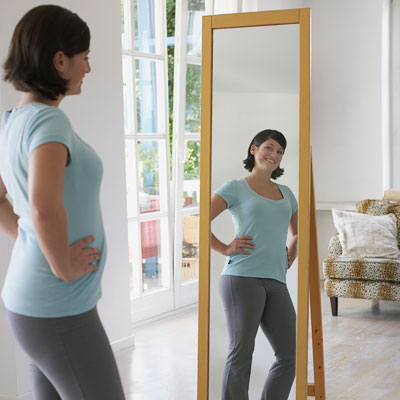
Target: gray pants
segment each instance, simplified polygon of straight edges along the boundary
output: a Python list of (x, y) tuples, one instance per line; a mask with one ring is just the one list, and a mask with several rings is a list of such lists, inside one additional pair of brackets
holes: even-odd
[(272, 279), (244, 277), (225, 275), (221, 275), (219, 286), (226, 314), (229, 337), (229, 349), (223, 376), (222, 400), (247, 400), (252, 359), (257, 331), (260, 325), (275, 352), (276, 360), (270, 370), (264, 386), (261, 398), (263, 400), (287, 400), (295, 376), (296, 330), (296, 315), (286, 284)]
[(6, 309), (7, 316), (14, 336), (30, 359), (34, 400), (121, 400), (125, 399), (114, 356), (105, 332), (97, 313), (97, 309), (95, 308), (90, 311), (76, 316), (57, 318), (37, 318), (20, 315)]

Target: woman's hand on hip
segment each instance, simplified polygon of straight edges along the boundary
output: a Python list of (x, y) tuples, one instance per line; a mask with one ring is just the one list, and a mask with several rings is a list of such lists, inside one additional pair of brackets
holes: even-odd
[(239, 253), (249, 255), (251, 254), (247, 249), (253, 250), (255, 245), (254, 244), (253, 237), (249, 236), (242, 236), (235, 239), (228, 245), (227, 246), (224, 252), (224, 255), (229, 256), (234, 255), (232, 254)]
[(286, 252), (288, 264), (288, 269), (291, 267), (296, 257), (296, 254), (297, 250), (295, 246), (291, 246), (291, 248), (286, 247)]
[(96, 239), (92, 236), (88, 236), (76, 242), (69, 247), (70, 254), (71, 272), (71, 280), (68, 281), (74, 281), (78, 280), (90, 272), (97, 271), (98, 267), (91, 263), (100, 259), (100, 253), (99, 249), (92, 247), (86, 247)]
[(289, 250), (287, 246), (286, 247), (286, 253), (288, 264), (288, 268), (290, 268), (292, 263), (290, 259)]

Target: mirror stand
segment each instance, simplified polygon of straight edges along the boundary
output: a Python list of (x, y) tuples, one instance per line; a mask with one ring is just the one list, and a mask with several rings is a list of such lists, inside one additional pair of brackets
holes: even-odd
[(320, 278), (318, 260), (318, 249), (316, 223), (316, 213), (312, 158), (310, 157), (311, 174), (310, 201), (310, 268), (309, 283), (311, 319), (311, 331), (313, 350), (314, 383), (308, 383), (307, 388), (307, 395), (323, 400), (326, 398), (325, 389), (325, 378), (324, 367), (323, 344), (322, 318), (321, 309)]

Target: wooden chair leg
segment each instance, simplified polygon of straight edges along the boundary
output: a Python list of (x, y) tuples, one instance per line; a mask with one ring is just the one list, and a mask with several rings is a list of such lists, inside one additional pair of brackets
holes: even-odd
[(331, 308), (332, 316), (338, 316), (338, 297), (330, 297)]

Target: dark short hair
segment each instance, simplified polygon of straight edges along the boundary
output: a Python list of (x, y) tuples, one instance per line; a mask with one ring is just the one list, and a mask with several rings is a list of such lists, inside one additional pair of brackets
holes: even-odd
[[(263, 143), (269, 139), (272, 139), (279, 143), (285, 151), (287, 144), (286, 139), (282, 133), (276, 130), (267, 129), (258, 133), (252, 140), (249, 146), (248, 150), (247, 159), (243, 160), (244, 168), (251, 172), (253, 170), (255, 163), (254, 155), (251, 152), (251, 146), (254, 145), (258, 147)], [(284, 169), (278, 167), (272, 172), (271, 177), (272, 179), (276, 179), (284, 174)]]
[(56, 52), (61, 51), (68, 57), (88, 50), (90, 43), (90, 32), (86, 23), (76, 14), (62, 7), (53, 5), (42, 5), (32, 9), (25, 14), (16, 26), (11, 41), (7, 58), (4, 64), (4, 80), (12, 83), (16, 89), (25, 92), (31, 92), (41, 98), (56, 100), (58, 96), (66, 93), (68, 85), (68, 80), (62, 79), (53, 65), (53, 59)]

